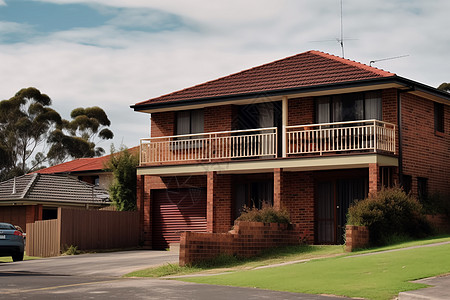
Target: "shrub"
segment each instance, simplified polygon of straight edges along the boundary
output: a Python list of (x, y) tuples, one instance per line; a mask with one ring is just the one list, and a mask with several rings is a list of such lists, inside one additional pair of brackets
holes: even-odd
[(268, 223), (279, 223), (290, 224), (290, 220), (289, 213), (285, 210), (276, 210), (271, 206), (267, 205), (260, 209), (244, 207), (242, 214), (235, 220), (240, 221), (261, 222)]
[(426, 221), (422, 212), (423, 210), (422, 206), (416, 199), (399, 188), (395, 187), (390, 189), (384, 189), (374, 195), (370, 195), (368, 198), (356, 202), (349, 207), (347, 221), (349, 225), (366, 226), (369, 228), (371, 245), (384, 245), (392, 241), (392, 236), (399, 236), (415, 238), (423, 237), (431, 233), (431, 227)]

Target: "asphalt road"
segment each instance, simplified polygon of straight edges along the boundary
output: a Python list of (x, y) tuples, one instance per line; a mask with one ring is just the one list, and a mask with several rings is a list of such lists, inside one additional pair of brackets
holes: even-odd
[(138, 278), (120, 278), (124, 274), (136, 270), (166, 263), (178, 261), (178, 254), (173, 252), (143, 250), (139, 251), (132, 251), (83, 255), (60, 257), (14, 263), (0, 263), (0, 299), (125, 299), (212, 299), (216, 300), (229, 299), (237, 300), (242, 299), (312, 299), (316, 300), (325, 299), (341, 299), (343, 298), (315, 295), (310, 295), (262, 290), (260, 289), (205, 285), (169, 280)]

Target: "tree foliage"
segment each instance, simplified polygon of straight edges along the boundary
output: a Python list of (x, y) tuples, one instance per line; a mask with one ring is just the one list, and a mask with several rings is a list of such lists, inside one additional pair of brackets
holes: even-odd
[(440, 84), (438, 88), (438, 89), (443, 91), (450, 92), (450, 83), (449, 83), (443, 82), (445, 83)]
[(73, 109), (71, 116), (73, 121), (68, 121), (61, 118), (60, 114), (50, 107), (52, 103), (50, 97), (33, 87), (20, 89), (11, 99), (0, 101), (0, 181), (35, 170), (45, 162), (59, 163), (69, 158), (94, 157), (104, 154), (104, 150), (100, 147), (96, 147), (94, 139), (112, 139), (113, 133), (105, 127), (110, 126), (110, 122), (105, 112), (100, 107), (82, 108)]
[(71, 111), (71, 121), (63, 120), (63, 126), (59, 129), (55, 130), (49, 137), (49, 141), (52, 145), (47, 156), (54, 162), (62, 162), (68, 157), (78, 158), (100, 156), (104, 154), (105, 150), (101, 147), (96, 147), (95, 139), (99, 138), (105, 140), (113, 138), (113, 132), (107, 128), (111, 123), (103, 109), (98, 106), (85, 108), (77, 108)]
[(115, 206), (119, 211), (128, 211), (136, 209), (136, 168), (139, 162), (138, 156), (130, 153), (126, 147), (121, 147), (120, 152), (116, 153), (115, 152), (114, 146), (112, 146), (110, 159), (107, 163), (105, 167), (112, 171), (114, 179), (112, 184), (109, 189), (110, 198)]
[(46, 141), (48, 132), (62, 126), (62, 120), (59, 114), (54, 110), (50, 108), (51, 102), (50, 97), (42, 93), (35, 88), (30, 87), (22, 89), (11, 98), (0, 102), (0, 129), (1, 159), (0, 177), (6, 178), (17, 175), (24, 174), (27, 170), (27, 162), (31, 157), (35, 150)]

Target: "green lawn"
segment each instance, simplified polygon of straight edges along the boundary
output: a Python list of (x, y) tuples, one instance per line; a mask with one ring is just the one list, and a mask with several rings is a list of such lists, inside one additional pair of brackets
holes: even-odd
[(421, 284), (415, 284), (408, 281), (441, 274), (450, 273), (450, 244), (440, 246), (412, 249), (366, 256), (344, 256), (320, 259), (307, 262), (280, 267), (256, 270), (239, 271), (224, 275), (186, 278), (180, 280), (199, 283), (251, 287), (282, 291), (317, 294), (328, 294), (375, 299), (391, 299), (402, 291), (418, 289), (426, 286)]

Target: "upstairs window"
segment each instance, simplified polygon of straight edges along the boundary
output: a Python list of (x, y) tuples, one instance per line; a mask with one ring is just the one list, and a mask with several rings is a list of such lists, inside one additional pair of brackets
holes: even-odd
[(438, 132), (444, 132), (444, 105), (440, 103), (434, 103), (434, 119), (435, 131)]
[(382, 120), (382, 115), (381, 94), (378, 90), (373, 92), (344, 94), (332, 96), (321, 97), (316, 99), (316, 122), (321, 123), (340, 122), (362, 120), (369, 120), (371, 119)]
[(202, 108), (197, 110), (179, 111), (176, 115), (176, 135), (180, 135), (200, 133), (204, 133), (204, 112)]

